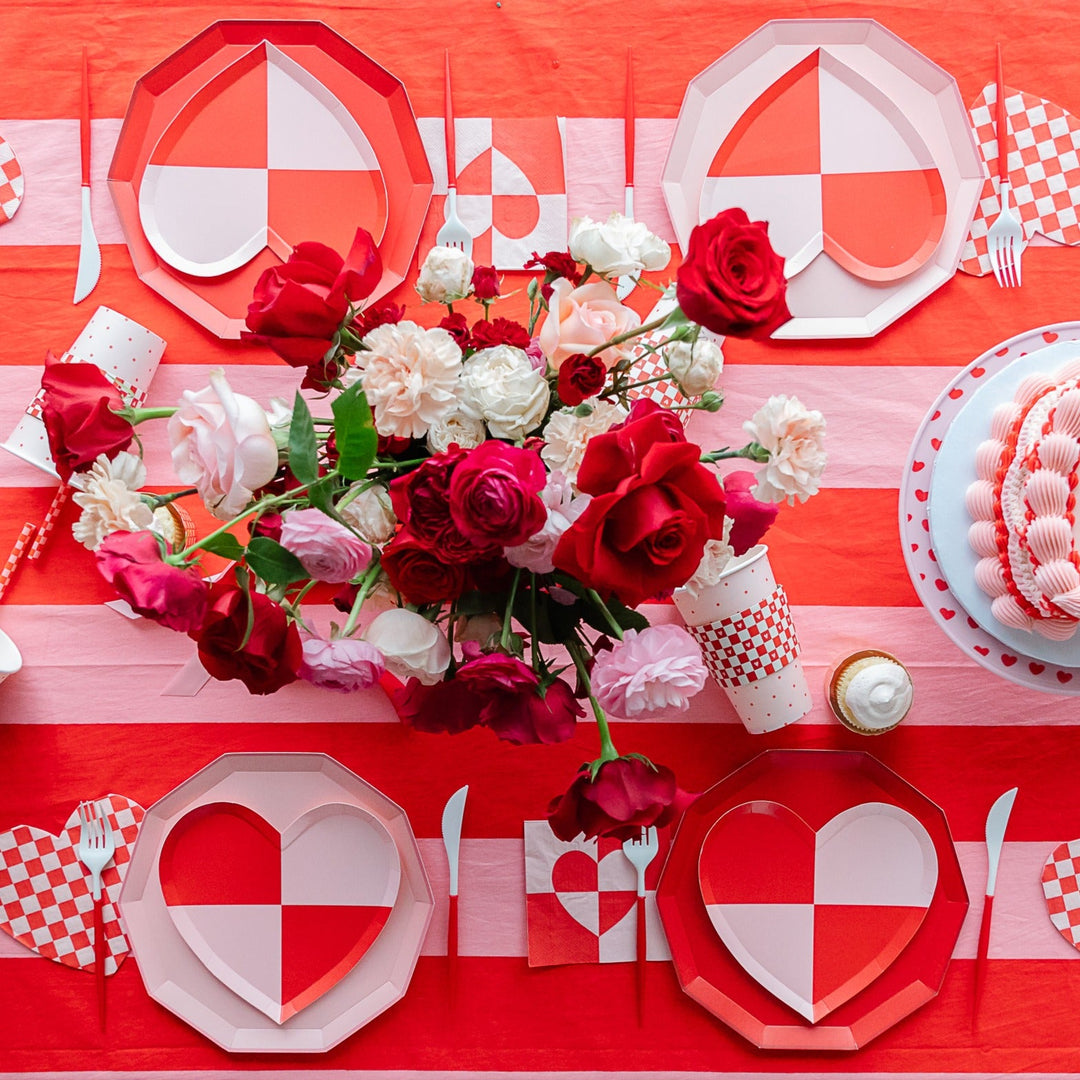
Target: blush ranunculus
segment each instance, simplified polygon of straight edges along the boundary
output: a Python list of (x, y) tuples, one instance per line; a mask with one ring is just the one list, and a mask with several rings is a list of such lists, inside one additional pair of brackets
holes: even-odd
[(284, 516), (280, 537), (280, 544), (297, 557), (308, 574), (315, 580), (340, 584), (354, 579), (370, 564), (373, 549), (349, 529), (315, 507), (288, 511)]
[(196, 569), (177, 567), (163, 561), (160, 539), (150, 531), (129, 532), (118, 530), (105, 537), (95, 552), (97, 566), (102, 575), (135, 612), (176, 631), (190, 632), (201, 626), (207, 609), (209, 588)]
[(694, 574), (708, 540), (723, 537), (725, 501), (722, 488), (713, 473), (699, 462), (700, 450), (695, 444), (675, 440), (660, 416), (655, 414), (590, 440), (576, 481), (580, 490), (594, 497), (583, 513), (563, 534), (553, 556), (554, 565), (604, 595), (614, 595), (631, 607), (680, 586)]
[(101, 453), (111, 457), (130, 446), (133, 436), (133, 425), (115, 412), (125, 406), (120, 392), (96, 365), (88, 363), (63, 363), (48, 352), (41, 381), (43, 394), (41, 418), (46, 428), (51, 455), (58, 474), (66, 482), (74, 472), (90, 468)]
[(438, 548), (429, 541), (421, 540), (404, 528), (384, 549), (381, 564), (392, 584), (407, 602), (418, 605), (447, 603), (460, 597), (465, 590), (467, 579), (463, 563), (447, 563), (440, 557)]
[[(565, 277), (553, 281), (548, 313), (539, 333), (540, 346), (553, 367), (557, 368), (568, 358), (580, 353), (588, 353), (594, 348), (641, 325), (638, 315), (619, 301), (613, 287), (604, 280), (591, 281), (575, 289)], [(598, 355), (609, 370), (634, 348), (631, 341), (622, 345), (606, 348)]]
[(548, 820), (554, 834), (567, 843), (583, 833), (586, 839), (602, 836), (623, 840), (640, 836), (642, 827), (667, 825), (684, 810), (690, 798), (678, 789), (674, 775), (668, 767), (651, 765), (637, 758), (619, 758), (602, 763), (594, 780), (590, 781), (588, 765), (583, 766), (567, 792), (552, 801), (548, 809)]
[(259, 277), (245, 321), (249, 330), (241, 332), (241, 339), (265, 345), (292, 366), (303, 367), (319, 363), (332, 346), (334, 337), (345, 318), (351, 301), (356, 302), (369, 296), (382, 276), (381, 260), (372, 236), (365, 229), (358, 229), (346, 259), (322, 243), (306, 242), (296, 246), (285, 263), (268, 269)]
[(341, 638), (328, 640), (315, 635), (305, 635), (302, 640), (303, 660), (299, 670), (300, 678), (318, 687), (342, 693), (349, 693), (374, 687), (385, 671), (384, 659), (378, 649), (365, 641), (355, 638)]
[(607, 378), (607, 369), (600, 357), (590, 357), (583, 353), (579, 353), (565, 359), (558, 369), (558, 378), (557, 387), (558, 395), (565, 406), (574, 407), (582, 403), (585, 399), (595, 396), (604, 388)]
[(676, 294), (679, 305), (687, 317), (715, 333), (740, 337), (765, 338), (791, 317), (786, 302), (787, 281), (784, 275), (784, 261), (773, 249), (769, 241), (766, 222), (751, 222), (744, 209), (732, 208), (697, 226), (691, 232), (684, 261), (677, 272)]
[(756, 482), (755, 474), (743, 470), (728, 474), (723, 480), (727, 515), (732, 522), (728, 540), (735, 556), (742, 555), (759, 542), (778, 515), (778, 505), (763, 502), (755, 498), (751, 492)]
[(521, 544), (544, 526), (548, 512), (539, 494), (546, 482), (546, 472), (538, 453), (489, 439), (473, 450), (457, 465), (450, 480), (449, 493), (450, 514), (460, 533), (480, 546), (497, 544), (501, 547)]
[(197, 643), (199, 659), (205, 669), (213, 678), (223, 681), (239, 679), (252, 694), (263, 695), (273, 693), (296, 680), (303, 660), (303, 649), (297, 626), (289, 620), (283, 608), (263, 593), (246, 592), (223, 579), (211, 589), (208, 610), (201, 626), (189, 634)]

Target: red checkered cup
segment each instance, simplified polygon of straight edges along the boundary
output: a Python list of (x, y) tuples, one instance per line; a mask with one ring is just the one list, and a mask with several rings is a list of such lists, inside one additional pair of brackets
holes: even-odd
[[(166, 342), (136, 322), (106, 307), (99, 307), (70, 348), (60, 358), (62, 362), (95, 364), (117, 386), (126, 405), (141, 406), (166, 346)], [(7, 440), (0, 444), (11, 453), (53, 476), (57, 475), (51, 456), (44, 424), (41, 419), (41, 394), (39, 390)]]
[(767, 547), (761, 544), (728, 563), (711, 584), (692, 583), (675, 591), (673, 600), (689, 630), (701, 647), (705, 664), (727, 696), (748, 731), (759, 734), (781, 728), (805, 716), (812, 706), (808, 684), (800, 661), (799, 646), (784, 590), (776, 583), (767, 555)]

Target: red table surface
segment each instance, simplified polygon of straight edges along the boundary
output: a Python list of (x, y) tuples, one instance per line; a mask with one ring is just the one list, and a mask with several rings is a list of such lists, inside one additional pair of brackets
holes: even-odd
[[(758, 1052), (681, 993), (670, 964), (649, 964), (646, 1025), (635, 1025), (633, 966), (619, 964), (528, 970), (523, 945), (497, 954), (462, 902), (463, 936), (455, 1007), (448, 1004), (442, 942), (434, 930), (405, 999), (322, 1057), (228, 1055), (147, 997), (133, 959), (108, 983), (110, 1028), (99, 1032), (92, 978), (0, 948), (0, 1075), (195, 1076), (274, 1070), (356, 1076), (609, 1074), (623, 1076), (913, 1074), (980, 1076), (1079, 1073), (1080, 966), (1046, 920), (1036, 878), (1007, 868), (1033, 865), (1080, 829), (1080, 809), (1069, 772), (1080, 750), (1075, 700), (1023, 690), (984, 672), (950, 643), (920, 606), (905, 573), (895, 521), (898, 485), (910, 439), (932, 398), (956, 371), (989, 347), (1030, 327), (1077, 318), (1080, 253), (1042, 248), (1025, 255), (1023, 289), (1009, 291), (961, 274), (874, 339), (842, 342), (727, 343), (728, 412), (695, 420), (690, 434), (716, 446), (767, 393), (793, 393), (829, 414), (831, 463), (821, 494), (804, 506), (784, 509), (769, 539), (774, 567), (792, 602), (816, 701), (806, 721), (774, 735), (750, 738), (713, 687), (677, 722), (615, 725), (616, 739), (674, 767), (685, 787), (701, 791), (765, 747), (867, 748), (944, 808), (967, 862), (972, 909), (940, 997), (853, 1056)], [(80, 45), (90, 52), (94, 120), (114, 138), (135, 80), (216, 18), (321, 18), (403, 80), (418, 117), (441, 117), (443, 49), (452, 49), (456, 114), (467, 116), (607, 118), (619, 138), (626, 45), (633, 46), (638, 116), (645, 122), (674, 120), (688, 80), (771, 17), (874, 17), (954, 75), (967, 103), (992, 79), (995, 41), (1005, 41), (1008, 84), (1077, 108), (1076, 67), (1067, 47), (1071, 8), (1033, 3), (776, 4), (587, 0), (573, 5), (461, 0), (306, 9), (292, 4), (6, 4), (0, 41), (0, 135), (26, 141), (70, 125), (72, 154), (37, 158), (26, 145), (26, 207), (68, 183), (76, 209)], [(294, 687), (268, 701), (213, 683), (194, 699), (160, 697), (160, 688), (189, 655), (183, 639), (146, 625), (136, 629), (100, 605), (110, 595), (69, 533), (71, 507), (44, 560), (23, 570), (0, 611), (0, 624), (23, 648), (28, 666), (0, 689), (0, 829), (22, 822), (56, 831), (80, 798), (116, 790), (148, 805), (224, 751), (289, 750), (330, 753), (404, 806), (421, 841), (437, 838), (445, 796), (469, 782), (465, 845), (519, 859), (522, 820), (538, 817), (597, 745), (592, 724), (559, 747), (517, 749), (476, 731), (454, 740), (404, 731), (379, 694), (347, 700)], [(200, 386), (207, 366), (225, 365), (237, 390), (249, 379), (290, 396), (297, 377), (265, 351), (215, 339), (140, 283), (120, 242), (104, 243), (101, 284), (78, 309), (70, 301), (78, 254), (75, 239), (9, 234), (0, 227), (0, 384), (11, 424), (32, 390), (45, 350), (68, 346), (99, 303), (118, 309), (169, 341), (158, 384)], [(831, 659), (865, 643), (899, 654), (914, 672), (917, 705), (901, 729), (868, 743), (830, 721), (819, 688)], [(984, 872), (978, 852), (986, 810), (1001, 790), (1020, 785), (1003, 864), (987, 987), (977, 1033), (970, 1018), (974, 947)], [(7, 464), (0, 474), (0, 548), (6, 551), (24, 521), (39, 521), (52, 495), (41, 476)], [(439, 317), (416, 303), (410, 280), (392, 297), (423, 323)], [(483, 917), (522, 923), (523, 895)], [(566, 172), (587, 181), (591, 163), (567, 157)], [(508, 274), (503, 290), (522, 287), (526, 276)], [(433, 209), (425, 232), (432, 235), (442, 217)]]

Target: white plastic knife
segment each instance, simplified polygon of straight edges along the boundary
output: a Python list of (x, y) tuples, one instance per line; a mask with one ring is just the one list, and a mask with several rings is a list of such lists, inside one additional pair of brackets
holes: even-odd
[(87, 49), (84, 45), (82, 52), (82, 75), (80, 125), (81, 163), (81, 197), (82, 201), (80, 251), (73, 303), (77, 304), (88, 296), (99, 282), (101, 267), (101, 256), (91, 217), (90, 160), (90, 114)]
[(441, 824), (443, 841), (447, 856), (449, 868), (449, 896), (447, 946), (448, 961), (452, 971), (457, 961), (458, 914), (457, 907), (459, 885), (459, 852), (465, 803), (469, 788), (465, 785), (456, 791), (448, 800), (443, 811)]
[(988, 954), (994, 896), (999, 862), (1006, 830), (1018, 790), (1015, 786), (997, 798), (988, 813), (985, 830), (988, 862), (988, 870), (984, 902), (977, 951), (974, 984), (974, 1000), (973, 1023), (977, 1013), (985, 981), (985, 966)]
[[(624, 200), (624, 215), (633, 220), (634, 211), (635, 109), (632, 62), (632, 53), (629, 47), (627, 51), (626, 92), (624, 123), (624, 159), (625, 177)], [(632, 292), (637, 282), (632, 274), (624, 274), (617, 279), (616, 292), (617, 297), (621, 302)]]

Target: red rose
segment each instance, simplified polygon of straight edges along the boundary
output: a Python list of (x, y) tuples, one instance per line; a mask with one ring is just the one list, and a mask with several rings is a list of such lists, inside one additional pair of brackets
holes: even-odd
[(465, 570), (461, 563), (445, 563), (431, 542), (420, 540), (404, 528), (384, 549), (381, 564), (392, 584), (407, 602), (419, 605), (449, 602), (460, 597), (466, 586)]
[(102, 452), (111, 458), (129, 446), (133, 437), (133, 425), (114, 411), (125, 407), (120, 392), (96, 365), (88, 363), (62, 363), (48, 352), (41, 381), (43, 392), (42, 415), (54, 464), (62, 480), (67, 481), (73, 472), (88, 469)]
[(787, 282), (783, 272), (784, 262), (774, 251), (768, 239), (766, 222), (751, 222), (744, 210), (733, 207), (692, 230), (685, 258), (677, 273), (676, 294), (681, 309), (688, 318), (717, 333), (739, 337), (765, 338), (791, 317), (785, 298)]
[(525, 327), (512, 320), (500, 317), (493, 320), (480, 320), (473, 325), (469, 345), (476, 350), (492, 347), (501, 344), (506, 344), (525, 350), (529, 345), (531, 340)]
[(545, 268), (551, 278), (563, 277), (569, 280), (574, 286), (578, 285), (581, 279), (581, 272), (576, 262), (568, 252), (551, 251), (542, 256), (533, 251), (531, 260), (524, 265), (524, 270)]
[(736, 556), (743, 554), (759, 542), (778, 515), (778, 508), (775, 504), (758, 501), (750, 492), (756, 481), (754, 474), (748, 471), (738, 471), (728, 474), (723, 481), (727, 516), (733, 521), (728, 540)]
[(673, 772), (665, 766), (652, 766), (637, 758), (617, 758), (601, 765), (594, 781), (589, 780), (590, 766), (584, 765), (565, 794), (553, 800), (548, 809), (548, 820), (554, 834), (567, 843), (583, 833), (586, 839), (603, 836), (624, 840), (640, 836), (642, 826), (666, 826), (684, 809), (689, 797), (678, 789)]
[(468, 347), (470, 336), (469, 326), (466, 318), (460, 311), (446, 315), (438, 325), (451, 335), (463, 351)]
[(584, 714), (569, 688), (562, 680), (555, 680), (542, 691), (538, 674), (520, 659), (501, 653), (477, 655), (473, 649), (474, 656), (459, 668), (455, 679), (472, 692), (481, 704), (479, 719), (502, 739), (517, 744), (550, 744), (565, 741), (574, 735), (577, 717)]
[(546, 472), (538, 454), (492, 439), (471, 450), (453, 471), (449, 484), (450, 513), (460, 533), (478, 545), (507, 547), (521, 544), (545, 525), (548, 511), (538, 494), (546, 483)]
[(677, 414), (650, 398), (644, 397), (638, 397), (632, 402), (628, 416), (624, 421), (611, 427), (608, 431), (619, 431), (631, 424), (650, 416), (657, 416), (667, 429), (670, 436), (671, 441), (686, 441), (685, 428)]
[(423, 732), (457, 734), (479, 724), (481, 703), (468, 686), (456, 678), (426, 686), (413, 677), (404, 687), (393, 694), (393, 705), (400, 719), (415, 729)]
[(486, 266), (476, 265), (471, 280), (475, 299), (480, 301), (491, 300), (500, 295), (500, 280), (497, 272), (493, 266)]
[(345, 319), (350, 302), (366, 298), (375, 288), (382, 276), (381, 260), (373, 239), (366, 230), (358, 229), (346, 260), (324, 244), (307, 241), (296, 246), (285, 263), (266, 270), (258, 280), (246, 319), (249, 330), (241, 333), (242, 339), (266, 345), (292, 366), (305, 367), (318, 363), (333, 346), (333, 339)]
[(707, 541), (723, 536), (725, 502), (723, 491), (714, 474), (699, 462), (700, 449), (692, 443), (674, 441), (660, 416), (653, 415), (617, 431), (598, 436), (589, 442), (578, 476), (578, 488), (594, 496), (586, 509), (561, 537), (553, 555), (554, 565), (604, 595), (614, 594), (631, 607), (683, 584), (695, 573)]
[(196, 629), (202, 624), (207, 608), (209, 588), (196, 569), (174, 566), (163, 561), (161, 545), (156, 535), (148, 531), (131, 532), (120, 530), (107, 535), (94, 553), (99, 571), (135, 612), (176, 631), (189, 632)]
[(223, 681), (239, 678), (252, 694), (269, 694), (296, 680), (303, 660), (302, 644), (296, 625), (289, 620), (283, 608), (263, 593), (244, 591), (222, 579), (210, 591), (210, 605), (201, 627), (189, 633), (197, 642), (199, 659), (210, 676)]
[(607, 369), (602, 360), (579, 353), (566, 358), (559, 367), (557, 388), (559, 397), (564, 404), (572, 407), (597, 394), (605, 387), (607, 376)]

